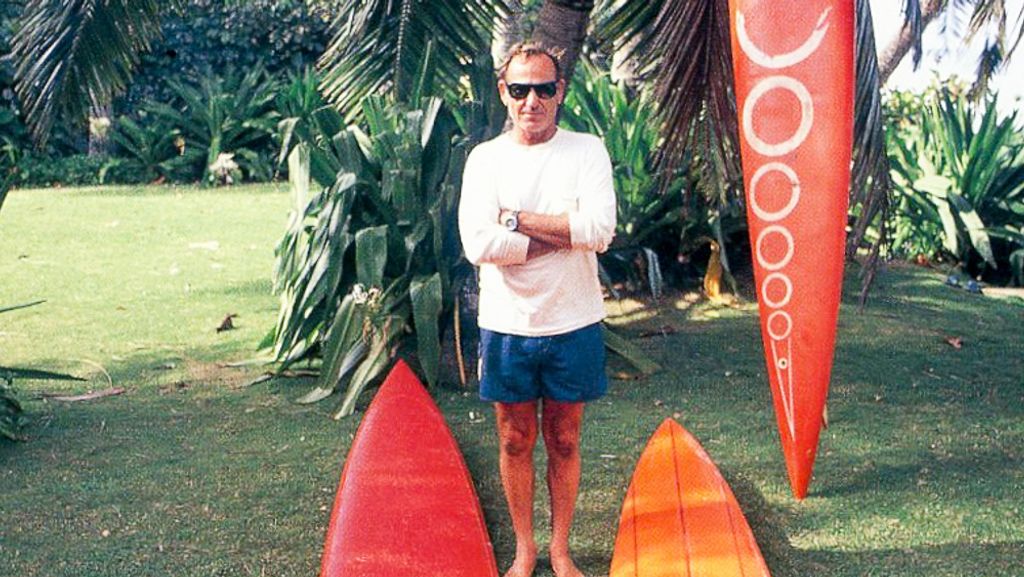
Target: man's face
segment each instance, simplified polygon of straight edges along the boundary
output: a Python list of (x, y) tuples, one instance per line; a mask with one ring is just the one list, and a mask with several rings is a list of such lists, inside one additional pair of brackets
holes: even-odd
[[(538, 144), (551, 138), (556, 130), (557, 111), (564, 97), (564, 81), (558, 80), (554, 64), (547, 56), (541, 55), (525, 56), (521, 55), (516, 57), (509, 63), (503, 79), (498, 81), (499, 92), (512, 120), (514, 136), (523, 144)], [(543, 85), (555, 82), (555, 91), (552, 95), (542, 87), (528, 88), (524, 96), (523, 85)]]

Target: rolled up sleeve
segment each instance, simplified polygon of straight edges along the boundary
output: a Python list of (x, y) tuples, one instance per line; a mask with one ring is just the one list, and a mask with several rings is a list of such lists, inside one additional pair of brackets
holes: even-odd
[(500, 265), (522, 264), (526, 262), (530, 238), (520, 233), (509, 231), (498, 223), (499, 207), (496, 188), (493, 184), (493, 179), (488, 179), (486, 167), (487, 163), (485, 152), (478, 147), (472, 151), (467, 160), (463, 176), (458, 218), (460, 235), (466, 257), (474, 265), (485, 263)]
[(616, 226), (616, 202), (613, 184), (612, 167), (608, 152), (599, 138), (593, 137), (596, 142), (587, 152), (580, 180), (580, 192), (577, 210), (569, 213), (569, 221), (571, 246), (575, 250), (589, 250), (601, 253), (605, 252), (613, 240)]

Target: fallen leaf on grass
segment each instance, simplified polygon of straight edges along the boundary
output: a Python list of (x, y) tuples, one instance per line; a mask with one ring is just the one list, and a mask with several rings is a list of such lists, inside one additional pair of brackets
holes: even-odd
[(93, 400), (111, 396), (119, 395), (125, 393), (126, 389), (122, 387), (116, 387), (87, 393), (78, 395), (68, 395), (48, 393), (41, 393), (40, 396), (47, 399), (65, 402), (75, 402)]
[(956, 349), (961, 349), (963, 344), (962, 337), (945, 337), (945, 342), (951, 346)]
[(231, 330), (235, 329), (233, 322), (233, 318), (237, 317), (238, 315), (234, 313), (231, 313), (226, 315), (219, 325), (215, 331), (219, 333), (224, 331)]
[(268, 381), (274, 378), (274, 374), (269, 372), (261, 375), (250, 381), (243, 386), (243, 388), (253, 386), (260, 383)]

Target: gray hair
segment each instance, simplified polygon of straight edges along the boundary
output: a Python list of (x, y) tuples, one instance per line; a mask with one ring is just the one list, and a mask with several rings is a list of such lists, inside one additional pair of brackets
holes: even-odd
[(545, 56), (551, 60), (554, 65), (556, 73), (556, 79), (562, 79), (562, 71), (561, 60), (564, 54), (564, 50), (557, 48), (548, 46), (538, 41), (527, 41), (514, 44), (508, 51), (502, 63), (496, 70), (499, 78), (503, 78), (511, 61), (518, 56), (522, 56), (528, 58), (539, 55)]

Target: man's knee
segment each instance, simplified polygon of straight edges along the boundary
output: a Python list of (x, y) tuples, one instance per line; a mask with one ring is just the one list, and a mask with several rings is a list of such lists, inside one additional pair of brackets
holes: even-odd
[(505, 454), (511, 457), (517, 457), (527, 454), (531, 454), (536, 441), (536, 430), (534, 429), (515, 427), (510, 426), (501, 429), (500, 440), (501, 451)]
[(554, 428), (545, 431), (545, 444), (548, 454), (557, 458), (568, 459), (577, 455), (579, 451), (579, 433), (575, 429), (569, 430), (559, 430)]

